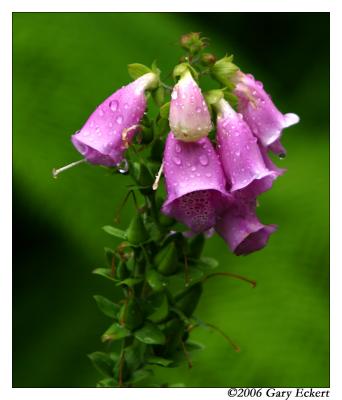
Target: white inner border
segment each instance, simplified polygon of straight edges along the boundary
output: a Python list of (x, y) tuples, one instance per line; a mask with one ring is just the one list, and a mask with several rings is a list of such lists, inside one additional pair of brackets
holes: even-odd
[[(331, 399), (342, 400), (341, 368), (342, 346), (341, 314), (342, 302), (341, 294), (342, 274), (342, 259), (339, 250), (339, 243), (342, 220), (341, 172), (342, 130), (340, 105), (342, 91), (341, 82), (342, 66), (341, 57), (342, 39), (341, 0), (318, 1), (314, 0), (225, 0), (213, 2), (202, 0), (177, 0), (167, 1), (145, 0), (126, 0), (120, 3), (107, 0), (87, 1), (57, 0), (2, 0), (0, 5), (1, 69), (0, 77), (1, 103), (1, 138), (3, 145), (2, 150), (0, 179), (1, 195), (0, 220), (1, 248), (0, 285), (1, 328), (0, 333), (0, 399), (8, 400), (17, 399), (51, 400), (64, 398), (88, 400), (101, 399), (158, 399), (168, 400), (192, 398), (201, 399), (216, 398), (228, 399), (226, 389), (138, 389), (12, 389), (12, 253), (11, 224), (12, 196), (12, 17), (12, 12), (117, 12), (121, 11), (130, 12), (194, 12), (267, 12), (330, 12), (331, 20), (331, 177), (331, 343)], [(308, 62), (320, 62), (320, 48), (317, 51)], [(320, 188), (313, 188), (312, 201), (315, 201), (314, 192)]]

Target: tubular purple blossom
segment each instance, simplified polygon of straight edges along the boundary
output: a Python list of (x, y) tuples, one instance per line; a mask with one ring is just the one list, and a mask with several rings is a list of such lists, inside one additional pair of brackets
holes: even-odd
[(104, 101), (91, 115), (83, 127), (75, 134), (71, 138), (72, 142), (76, 148), (85, 158), (89, 163), (110, 166), (114, 166), (121, 162), (128, 143), (137, 131), (137, 126), (143, 116), (146, 106), (146, 101), (144, 92), (149, 86), (154, 84), (157, 79), (155, 73), (147, 73), (126, 86), (118, 90)]
[(196, 142), (188, 143), (178, 140), (174, 136), (172, 132), (170, 132), (167, 139), (164, 154), (164, 170), (167, 192), (167, 199), (163, 205), (162, 210), (165, 214), (178, 220), (186, 225), (195, 233), (203, 232), (215, 225), (218, 214), (224, 209), (231, 200), (231, 196), (225, 191), (225, 178), (219, 160), (211, 143), (208, 138), (203, 138)]
[(238, 192), (248, 197), (255, 197), (261, 193), (271, 188), (273, 182), (283, 171), (277, 168), (272, 164), (268, 162), (267, 154), (262, 154), (261, 150), (256, 139), (251, 132), (249, 127), (243, 118), (241, 114), (236, 113), (226, 100), (222, 99), (215, 104), (218, 112), (217, 117), (217, 131), (218, 151), (221, 161), (229, 186), (230, 192)]
[(234, 91), (238, 98), (238, 109), (250, 127), (254, 135), (258, 137), (263, 146), (269, 146), (277, 141), (281, 136), (283, 129), (299, 122), (299, 117), (294, 113), (283, 114), (276, 108), (271, 98), (265, 91), (261, 82), (255, 80), (251, 74), (245, 74), (238, 70), (234, 78), (236, 86)]
[(174, 135), (177, 139), (189, 142), (195, 141), (208, 135), (212, 127), (209, 110), (199, 87), (193, 78), (189, 70), (186, 70), (183, 74), (178, 82), (174, 87), (171, 95), (171, 99), (169, 119), (170, 127)]
[(225, 240), (231, 251), (238, 255), (246, 255), (261, 249), (266, 246), (270, 236), (276, 229), (276, 225), (263, 225), (258, 219), (255, 214), (255, 201), (249, 202), (244, 202), (237, 198), (234, 206), (228, 208), (219, 220), (215, 227), (215, 229), (219, 234)]

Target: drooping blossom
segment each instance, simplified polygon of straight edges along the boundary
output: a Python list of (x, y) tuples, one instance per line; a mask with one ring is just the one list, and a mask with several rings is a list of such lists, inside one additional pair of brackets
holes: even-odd
[(263, 225), (258, 219), (255, 213), (255, 201), (246, 202), (238, 198), (236, 198), (235, 204), (226, 209), (226, 210), (218, 220), (215, 229), (226, 242), (231, 251), (238, 255), (246, 255), (261, 249), (267, 244), (270, 236), (276, 229), (276, 225)]
[(181, 77), (177, 84), (174, 87), (171, 96), (169, 122), (171, 130), (176, 138), (188, 142), (195, 141), (203, 137), (207, 136), (212, 128), (212, 125), (209, 111), (203, 96), (199, 87), (189, 71), (188, 69)]
[(170, 132), (167, 139), (164, 152), (164, 171), (167, 193), (167, 198), (162, 207), (162, 211), (167, 215), (174, 218), (188, 226), (195, 233), (203, 232), (214, 226), (218, 216), (229, 203), (232, 197), (225, 190), (226, 181), (217, 155), (209, 139), (204, 137), (196, 142), (185, 142), (176, 139), (172, 132)]
[(283, 114), (277, 109), (269, 95), (265, 91), (261, 82), (255, 80), (251, 74), (245, 74), (238, 70), (234, 78), (236, 86), (234, 91), (238, 98), (238, 109), (250, 127), (254, 135), (258, 137), (263, 146), (269, 146), (278, 141), (276, 149), (281, 145), (279, 141), (283, 129), (299, 122), (299, 117), (294, 113)]
[(156, 75), (153, 73), (147, 73), (126, 86), (119, 89), (98, 106), (88, 119), (82, 128), (75, 134), (71, 138), (73, 144), (89, 163), (110, 166), (114, 166), (121, 162), (125, 151), (129, 142), (137, 131), (137, 126), (142, 118), (146, 108), (146, 102), (144, 91), (156, 82)]
[(228, 183), (230, 192), (237, 192), (247, 197), (253, 198), (270, 188), (273, 182), (283, 171), (275, 167), (268, 158), (267, 153), (262, 151), (258, 143), (257, 139), (252, 133), (248, 125), (243, 118), (241, 114), (236, 112), (229, 104), (226, 100), (222, 99), (216, 104), (217, 112), (217, 130), (218, 152)]

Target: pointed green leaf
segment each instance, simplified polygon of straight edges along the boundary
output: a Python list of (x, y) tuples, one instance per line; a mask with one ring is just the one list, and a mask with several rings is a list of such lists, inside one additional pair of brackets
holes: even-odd
[(214, 269), (218, 267), (219, 263), (216, 259), (209, 257), (201, 257), (200, 259), (196, 261), (196, 265), (203, 270), (210, 270)]
[(147, 363), (152, 364), (161, 365), (159, 366), (167, 367), (173, 363), (173, 360), (171, 360), (156, 356), (150, 356), (152, 357), (148, 357), (146, 361)]
[(134, 372), (133, 373), (129, 382), (132, 383), (136, 383), (148, 378), (153, 375), (153, 372), (151, 370), (141, 369)]
[(163, 276), (158, 272), (156, 270), (152, 269), (147, 272), (147, 281), (150, 287), (155, 291), (160, 291), (164, 290), (168, 283), (167, 278)]
[(107, 225), (102, 228), (106, 233), (107, 233), (111, 235), (124, 240), (127, 239), (127, 236), (125, 231), (119, 229), (112, 226)]
[(116, 387), (118, 386), (118, 382), (114, 379), (112, 378), (105, 378), (98, 382), (96, 386), (98, 388), (111, 388)]
[(104, 342), (109, 340), (113, 341), (116, 340), (121, 339), (130, 335), (130, 331), (117, 323), (113, 323), (102, 336), (102, 341)]
[(202, 344), (198, 342), (188, 340), (186, 343), (186, 349), (189, 351), (201, 350), (205, 348), (206, 347)]
[(108, 299), (100, 295), (95, 295), (93, 296), (100, 310), (107, 316), (111, 318), (116, 318), (117, 316), (118, 311), (120, 310), (120, 306), (114, 303)]
[(93, 269), (92, 273), (102, 276), (110, 280), (115, 282), (117, 281), (114, 277), (111, 269), (105, 268), (98, 268), (94, 270)]
[(154, 312), (148, 316), (148, 319), (153, 322), (159, 322), (163, 320), (163, 319), (167, 317), (169, 311), (168, 306), (168, 302), (167, 298), (165, 294), (161, 293), (161, 302), (155, 307), (154, 308)]
[(151, 323), (146, 323), (143, 327), (135, 332), (134, 335), (137, 339), (144, 343), (149, 344), (164, 344), (165, 342), (165, 336), (161, 330), (155, 325)]
[(129, 287), (132, 287), (142, 282), (143, 279), (141, 278), (127, 278), (117, 283), (117, 286), (125, 285)]
[(113, 374), (113, 369), (115, 365), (115, 363), (109, 354), (101, 352), (95, 352), (88, 355), (88, 356), (98, 371), (104, 375), (107, 376), (111, 377)]

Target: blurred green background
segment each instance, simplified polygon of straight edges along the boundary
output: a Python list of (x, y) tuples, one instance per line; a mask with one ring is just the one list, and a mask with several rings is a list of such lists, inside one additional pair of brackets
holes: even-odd
[[(221, 336), (209, 331), (196, 329), (192, 338), (206, 344), (206, 350), (196, 353), (193, 369), (156, 369), (155, 382), (183, 383), (187, 386), (265, 386), (329, 386), (329, 59), (329, 13), (194, 13), (188, 14), (14, 13), (13, 18), (13, 190), (14, 212), (13, 383), (14, 387), (93, 387), (100, 376), (85, 355), (102, 347), (99, 337), (110, 322), (96, 308), (92, 295), (101, 293), (113, 298), (118, 296), (110, 284), (91, 273), (92, 269), (104, 265), (103, 247), (114, 243), (101, 229), (102, 224), (112, 224), (115, 210), (125, 194), (129, 178), (109, 175), (103, 168), (82, 165), (64, 174), (57, 181), (51, 178), (51, 169), (81, 158), (69, 141), (70, 135), (80, 128), (93, 109), (115, 90), (130, 81), (125, 66), (133, 61), (149, 64), (156, 58), (165, 78), (183, 53), (176, 43), (181, 34), (198, 30), (211, 39), (211, 50), (219, 56), (233, 52), (237, 64), (246, 72), (251, 72), (264, 83), (280, 110), (299, 114), (302, 122), (285, 132), (283, 141), (289, 156), (277, 164), (289, 169), (260, 200), (259, 214), (263, 222), (279, 224), (279, 228), (266, 249), (246, 257), (232, 256), (219, 236), (208, 240), (206, 254), (219, 258), (220, 270), (239, 273), (258, 280), (256, 289), (242, 282), (223, 277), (208, 281), (197, 314), (202, 320), (218, 325), (240, 345), (241, 353), (235, 353)], [(128, 205), (121, 220), (123, 229), (132, 208)]]

